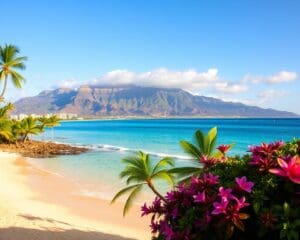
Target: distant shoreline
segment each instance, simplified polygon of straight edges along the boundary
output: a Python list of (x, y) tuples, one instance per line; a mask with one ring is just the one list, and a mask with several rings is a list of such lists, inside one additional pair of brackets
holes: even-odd
[(102, 121), (113, 120), (170, 120), (175, 119), (173, 120), (197, 119), (201, 120), (202, 119), (256, 119), (275, 119), (273, 120), (280, 119), (300, 119), (300, 116), (290, 117), (249, 117), (233, 116), (227, 117), (229, 116), (221, 116), (217, 117), (213, 116), (204, 116), (206, 117), (200, 116), (176, 116), (164, 117), (160, 117), (148, 116), (150, 117), (144, 116), (130, 116), (124, 117), (120, 116), (112, 117), (104, 116), (106, 117), (85, 117), (78, 119), (64, 119), (60, 121), (62, 122), (83, 121), (97, 121), (104, 120)]

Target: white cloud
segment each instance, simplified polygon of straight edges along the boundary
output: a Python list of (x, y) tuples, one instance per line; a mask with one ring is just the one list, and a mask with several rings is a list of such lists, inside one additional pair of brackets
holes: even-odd
[(69, 79), (71, 80), (64, 80), (60, 82), (58, 86), (64, 88), (76, 88), (80, 86), (80, 83), (77, 81), (73, 79)]
[(217, 91), (227, 94), (236, 94), (244, 92), (248, 90), (248, 89), (247, 85), (238, 83), (232, 84), (231, 84), (227, 82), (219, 82), (215, 84), (215, 87)]
[(245, 82), (250, 82), (255, 84), (259, 83), (263, 83), (263, 82), (272, 84), (281, 83), (286, 83), (294, 81), (298, 78), (298, 76), (296, 72), (292, 72), (283, 70), (270, 76), (258, 76), (246, 75), (243, 80)]
[[(263, 77), (261, 76), (257, 77), (249, 75), (246, 75), (241, 81), (235, 82), (226, 81), (219, 76), (217, 68), (210, 68), (206, 71), (200, 72), (192, 69), (179, 71), (180, 70), (172, 70), (165, 68), (159, 68), (146, 72), (137, 72), (121, 69), (117, 69), (106, 73), (99, 77), (89, 82), (81, 83), (73, 79), (69, 80), (61, 81), (59, 87), (76, 88), (83, 84), (102, 85), (111, 85), (113, 86), (131, 84), (139, 86), (147, 86), (173, 88), (180, 88), (195, 94), (201, 94), (205, 93), (209, 94), (213, 94), (220, 98), (224, 97), (226, 98), (230, 95), (237, 95), (246, 92), (250, 87), (249, 83), (263, 83), (261, 82), (274, 83), (294, 81), (297, 77), (297, 74), (293, 72), (283, 71), (277, 73), (271, 76)], [(259, 98), (263, 101), (267, 101), (268, 97), (275, 94), (274, 89), (260, 94)], [(251, 102), (252, 100), (247, 101), (247, 103)], [(257, 103), (256, 99), (253, 103)]]
[(277, 99), (285, 96), (289, 94), (288, 93), (287, 91), (279, 90), (270, 89), (259, 93), (258, 96), (257, 102), (261, 105), (262, 104), (268, 103), (272, 101), (274, 101), (274, 99)]
[(207, 88), (213, 86), (213, 84), (219, 81), (218, 73), (218, 69), (214, 68), (210, 68), (205, 72), (198, 72), (194, 70), (177, 71), (173, 71), (165, 68), (160, 68), (152, 71), (140, 73), (133, 72), (126, 70), (115, 70), (107, 73), (96, 79), (92, 81), (92, 84), (107, 85), (134, 84), (141, 86), (153, 86), (160, 87), (177, 88), (181, 88), (189, 91), (196, 92)]
[(247, 90), (247, 87), (245, 83), (236, 83), (232, 84), (228, 82), (221, 79), (218, 75), (218, 69), (214, 68), (211, 68), (203, 72), (199, 72), (193, 69), (189, 70), (177, 71), (171, 70), (164, 68), (160, 68), (151, 71), (139, 73), (134, 72), (126, 70), (117, 70), (111, 71), (92, 81), (91, 80), (91, 84), (98, 85), (110, 85), (133, 84), (140, 86), (152, 86), (159, 87), (176, 88), (180, 88), (188, 91), (194, 93), (198, 93), (204, 90), (210, 89), (217, 92), (227, 94), (235, 94), (243, 92)]

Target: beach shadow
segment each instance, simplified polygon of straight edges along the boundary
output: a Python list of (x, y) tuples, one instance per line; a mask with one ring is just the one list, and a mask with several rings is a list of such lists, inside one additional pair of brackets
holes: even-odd
[(67, 230), (63, 229), (51, 230), (45, 230), (31, 229), (16, 227), (11, 227), (7, 228), (0, 228), (0, 240), (133, 240), (135, 239), (121, 237), (116, 235), (106, 234), (100, 232), (92, 231), (84, 231), (73, 229)]

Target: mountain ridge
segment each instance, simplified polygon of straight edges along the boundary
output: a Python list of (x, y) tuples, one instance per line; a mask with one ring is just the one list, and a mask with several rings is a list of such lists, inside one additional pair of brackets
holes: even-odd
[(41, 91), (37, 96), (23, 98), (15, 102), (15, 109), (12, 114), (36, 114), (59, 113), (74, 113), (82, 117), (113, 116), (160, 116), (164, 117), (181, 116), (199, 116), (222, 117), (297, 117), (297, 114), (285, 111), (281, 111), (268, 108), (267, 109), (254, 106), (249, 106), (242, 103), (230, 102), (226, 102), (217, 98), (195, 95), (181, 89), (177, 88), (144, 87), (132, 85), (106, 86), (83, 85), (75, 89), (69, 88), (59, 88), (52, 90)]

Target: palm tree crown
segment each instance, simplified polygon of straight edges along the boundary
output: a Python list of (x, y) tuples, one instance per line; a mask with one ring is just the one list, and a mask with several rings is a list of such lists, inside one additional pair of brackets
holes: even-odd
[(2, 91), (0, 95), (0, 100), (4, 101), (3, 100), (7, 85), (8, 79), (10, 77), (15, 87), (20, 88), (22, 87), (22, 83), (26, 80), (25, 79), (21, 74), (16, 71), (25, 69), (25, 65), (24, 63), (27, 59), (28, 58), (23, 56), (19, 57), (18, 55), (20, 50), (14, 45), (6, 45), (3, 47), (0, 46), (0, 82), (4, 81), (4, 85)]
[(23, 142), (26, 142), (27, 138), (28, 140), (29, 135), (36, 135), (42, 131), (41, 126), (37, 124), (37, 119), (34, 118), (30, 116), (28, 117), (23, 119), (21, 122), (20, 134), (24, 135), (23, 136)]
[(123, 214), (124, 217), (131, 205), (133, 200), (141, 191), (145, 185), (149, 187), (163, 202), (166, 199), (158, 192), (153, 183), (153, 180), (159, 179), (164, 180), (173, 185), (173, 177), (168, 171), (167, 167), (173, 166), (173, 159), (167, 157), (160, 160), (153, 166), (152, 162), (149, 155), (139, 150), (136, 155), (125, 158), (122, 160), (126, 165), (125, 169), (120, 173), (120, 178), (126, 178), (126, 185), (130, 185), (117, 193), (112, 200), (113, 203), (117, 199), (122, 195), (130, 192), (124, 207)]

